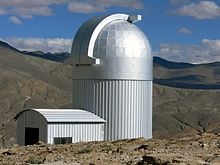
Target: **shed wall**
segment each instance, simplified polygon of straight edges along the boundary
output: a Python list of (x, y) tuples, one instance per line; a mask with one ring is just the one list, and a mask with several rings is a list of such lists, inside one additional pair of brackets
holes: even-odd
[(27, 110), (29, 111), (25, 111), (21, 114), (19, 116), (17, 119), (17, 143), (20, 145), (25, 145), (25, 127), (38, 128), (39, 128), (39, 141), (41, 141), (45, 143), (47, 142), (47, 122), (45, 118), (39, 113), (35, 111), (31, 110)]
[(97, 115), (106, 120), (105, 131), (105, 140), (115, 140), (122, 139), (143, 137), (148, 138), (152, 138), (152, 81), (136, 80), (73, 80), (73, 104), (74, 108), (81, 108), (89, 111)]
[(62, 123), (57, 123), (51, 124), (53, 123), (49, 124), (48, 125), (48, 135), (47, 142), (50, 144), (54, 144), (54, 138), (61, 137), (72, 137), (72, 143), (86, 141), (100, 141), (104, 140), (104, 123)]

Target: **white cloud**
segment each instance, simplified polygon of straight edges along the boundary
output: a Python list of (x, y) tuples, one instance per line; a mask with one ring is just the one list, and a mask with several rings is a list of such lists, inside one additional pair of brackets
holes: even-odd
[(189, 29), (185, 27), (183, 27), (179, 29), (178, 32), (179, 33), (188, 34), (192, 34), (192, 31)]
[(115, 0), (0, 0), (0, 14), (10, 14), (24, 18), (32, 18), (34, 15), (49, 16), (53, 14), (52, 7), (52, 5), (63, 4), (64, 4), (68, 5), (68, 9), (72, 12), (89, 13), (104, 11), (109, 7), (114, 6), (124, 7), (129, 8), (136, 9), (140, 9), (144, 6), (141, 0), (119, 0), (121, 1)]
[(35, 51), (39, 50), (45, 52), (57, 53), (58, 52), (70, 52), (72, 43), (72, 39), (58, 38), (23, 38), (14, 37), (10, 38), (3, 38), (3, 40), (7, 42), (14, 47), (20, 50)]
[(10, 19), (10, 21), (14, 23), (15, 24), (22, 24), (21, 20), (18, 18), (14, 16), (11, 16)]
[(8, 13), (4, 10), (2, 9), (0, 9), (0, 10), (0, 15)]
[(161, 44), (161, 47), (159, 51), (155, 51), (153, 56), (157, 56), (171, 61), (180, 62), (200, 63), (207, 63), (211, 62), (220, 61), (220, 40), (217, 40), (203, 39), (200, 44), (196, 45), (197, 44), (191, 45), (171, 44)]
[[(33, 15), (39, 15), (48, 16), (52, 14), (51, 5), (63, 3), (68, 1), (70, 0), (1, 0), (0, 2), (0, 14), (11, 14), (25, 18), (32, 18)], [(4, 11), (4, 13), (2, 12), (1, 11)]]
[(190, 2), (190, 0), (170, 0), (170, 3), (173, 5), (177, 5)]
[(69, 11), (79, 13), (91, 13), (104, 11), (106, 9), (102, 6), (98, 5), (94, 5), (87, 2), (73, 2), (69, 4), (68, 7)]
[(186, 5), (185, 5), (178, 9), (176, 11), (177, 14), (185, 16), (190, 16), (200, 20), (203, 19), (212, 19), (218, 17), (220, 17), (220, 6), (218, 6), (215, 2), (211, 1), (201, 1), (197, 3), (193, 3)]
[(123, 7), (137, 9), (142, 9), (144, 6), (141, 0), (119, 0), (121, 1), (115, 0), (92, 0), (94, 1), (86, 0), (74, 0), (69, 3), (68, 8), (71, 12), (86, 13), (91, 13), (105, 11), (107, 7), (116, 6)]
[(52, 10), (48, 7), (44, 6), (38, 6), (40, 7), (24, 8), (15, 8), (11, 9), (11, 11), (10, 12), (14, 14), (16, 14), (23, 18), (32, 18), (33, 16), (34, 15), (49, 16), (52, 14)]
[(107, 7), (114, 6), (118, 6), (137, 9), (141, 9), (145, 6), (144, 5), (141, 1), (142, 0), (119, 0), (121, 1), (117, 0), (94, 0), (93, 2), (97, 1), (95, 2), (98, 4), (100, 4)]

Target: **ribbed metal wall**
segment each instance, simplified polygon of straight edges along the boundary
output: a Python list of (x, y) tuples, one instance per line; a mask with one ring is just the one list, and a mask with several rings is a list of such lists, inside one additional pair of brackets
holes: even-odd
[(130, 138), (136, 138), (140, 137), (151, 138), (152, 136), (152, 81), (126, 80), (73, 80), (73, 104), (74, 108), (79, 108), (87, 110), (101, 117), (106, 120), (105, 129), (105, 140), (114, 140)]
[(21, 114), (19, 116), (17, 119), (17, 144), (21, 145), (25, 145), (25, 127), (38, 128), (39, 128), (39, 141), (41, 141), (45, 143), (47, 142), (47, 122), (45, 118), (39, 113), (35, 111), (31, 110), (29, 111), (25, 111)]
[(49, 144), (53, 144), (54, 142), (54, 138), (63, 137), (72, 137), (72, 141), (73, 143), (77, 142), (90, 141), (103, 141), (104, 139), (104, 123), (77, 123), (79, 124), (73, 123), (68, 124), (62, 123), (64, 124), (48, 124), (48, 138), (47, 140)]

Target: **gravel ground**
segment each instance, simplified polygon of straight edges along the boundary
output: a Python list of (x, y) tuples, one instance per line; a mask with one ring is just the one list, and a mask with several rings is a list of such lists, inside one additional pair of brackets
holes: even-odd
[(146, 165), (148, 164), (157, 165), (181, 164), (198, 165), (202, 164), (207, 165), (220, 165), (220, 133), (212, 134), (204, 133), (204, 134), (188, 137), (164, 139), (156, 139), (146, 140), (142, 138), (109, 142), (96, 142), (80, 143), (64, 145), (50, 145), (44, 144), (28, 146), (19, 146), (15, 145), (10, 148), (0, 148), (0, 165), (6, 165), (37, 164), (60, 165), (80, 165), (78, 164), (87, 165), (107, 165), (111, 164), (113, 165), (120, 164), (133, 165), (131, 164)]

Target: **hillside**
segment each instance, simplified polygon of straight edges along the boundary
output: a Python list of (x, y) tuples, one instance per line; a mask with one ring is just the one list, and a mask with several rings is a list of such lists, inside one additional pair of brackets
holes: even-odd
[(157, 84), (168, 86), (181, 88), (198, 89), (220, 89), (220, 62), (211, 63), (207, 64), (199, 64), (195, 65), (186, 63), (178, 63), (167, 61), (158, 57), (154, 57), (154, 82)]
[[(72, 75), (71, 67), (57, 62), (31, 56), (25, 55), (7, 46), (0, 46), (0, 116), (0, 146), (10, 146), (16, 142), (16, 125), (13, 119), (16, 114), (26, 108), (50, 108), (71, 107), (71, 73)], [(220, 132), (220, 104), (219, 100), (220, 94), (219, 90), (196, 90), (172, 88), (154, 84), (153, 108), (153, 129), (154, 137), (184, 136), (189, 135), (207, 132)], [(163, 71), (159, 72), (156, 68), (156, 71), (159, 74), (163, 75)], [(168, 70), (166, 70), (168, 75)]]
[(60, 63), (50, 61), (39, 58), (24, 55), (9, 47), (4, 46), (0, 46), (0, 106), (0, 145), (7, 145), (15, 143), (15, 122), (13, 119), (14, 115), (26, 108), (32, 107), (39, 108), (58, 108), (66, 105), (71, 103), (71, 83), (70, 78), (71, 68)]
[(49, 60), (58, 62), (62, 62), (71, 56), (70, 55), (70, 54), (66, 52), (62, 53), (54, 53), (54, 54), (49, 52), (45, 53), (40, 51), (34, 51), (30, 52), (26, 51), (19, 51), (19, 52), (29, 56), (32, 56), (41, 58)]
[(220, 132), (220, 101), (219, 103), (220, 91), (218, 90), (200, 90), (186, 89), (182, 89), (167, 87), (156, 85), (154, 85), (153, 95), (154, 93), (153, 102), (153, 125), (154, 137), (164, 137), (183, 136), (207, 132)]

